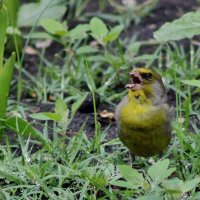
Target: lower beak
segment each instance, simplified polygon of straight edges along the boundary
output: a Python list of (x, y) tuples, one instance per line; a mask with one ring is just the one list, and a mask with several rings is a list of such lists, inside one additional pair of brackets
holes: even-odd
[(128, 84), (124, 87), (126, 88), (133, 91), (140, 90), (141, 88), (141, 84), (137, 84), (131, 83), (132, 84)]

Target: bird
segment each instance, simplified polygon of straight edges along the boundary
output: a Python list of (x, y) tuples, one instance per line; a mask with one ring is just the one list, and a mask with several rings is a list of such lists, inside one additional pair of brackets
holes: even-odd
[(116, 123), (117, 121), (118, 132), (119, 138), (124, 145), (129, 149), (131, 154), (135, 156), (147, 157), (151, 157), (155, 155), (160, 154), (166, 149), (170, 142), (171, 138), (171, 133), (172, 129), (171, 126), (173, 113), (167, 101), (167, 95), (165, 87), (163, 83), (161, 75), (155, 71), (144, 67), (140, 67), (132, 70), (129, 74), (130, 80), (131, 78), (131, 83), (128, 83), (125, 87), (128, 91), (127, 95), (125, 96), (117, 106), (115, 113)]

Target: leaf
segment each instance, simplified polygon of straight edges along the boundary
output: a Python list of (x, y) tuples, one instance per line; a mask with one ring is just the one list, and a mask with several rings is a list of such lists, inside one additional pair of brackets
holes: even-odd
[(20, 0), (15, 0), (13, 4), (13, 0), (5, 0), (4, 2), (8, 10), (9, 14), (9, 25), (16, 28), (17, 27), (16, 24), (17, 26), (16, 22), (17, 24), (18, 12), (20, 6), (21, 6), (20, 2), (21, 4)]
[(129, 185), (133, 185), (130, 187), (134, 188), (143, 187), (141, 188), (147, 189), (148, 187), (148, 183), (144, 180), (143, 175), (136, 170), (127, 165), (119, 165), (118, 167), (121, 174), (127, 181)]
[(90, 22), (90, 29), (92, 34), (91, 35), (96, 39), (102, 40), (104, 36), (106, 36), (108, 32), (108, 30), (104, 22), (98, 18), (95, 17), (91, 19)]
[(170, 23), (169, 22), (164, 24), (161, 28), (154, 33), (154, 38), (159, 41), (160, 41), (179, 40), (185, 38), (191, 38), (195, 35), (199, 35), (200, 33), (200, 20), (199, 22), (200, 16), (200, 11), (195, 11), (197, 12), (190, 12), (177, 19)]
[(48, 149), (51, 150), (51, 148), (49, 144), (48, 139), (44, 137), (42, 133), (38, 131), (29, 123), (23, 119), (19, 117), (14, 116), (14, 117), (7, 118), (4, 123), (4, 125), (12, 130), (18, 134), (21, 134), (19, 135), (24, 136), (38, 139), (43, 145), (47, 146)]
[(88, 57), (87, 56), (87, 60), (92, 62), (93, 61), (98, 62), (96, 61), (105, 62), (106, 61), (104, 56), (98, 55), (93, 55)]
[(178, 179), (179, 178), (175, 178), (171, 180), (167, 180), (162, 183), (163, 187), (167, 190), (172, 193), (180, 193), (180, 195), (184, 194), (184, 193), (188, 192), (194, 188), (197, 187), (197, 186), (200, 182), (200, 178), (199, 176), (197, 177), (192, 180), (188, 180), (184, 182), (183, 181)]
[(169, 165), (169, 159), (164, 159), (166, 160), (159, 161), (157, 162), (152, 166), (148, 169), (148, 173), (149, 175), (152, 179), (152, 180), (158, 184), (166, 178), (170, 176), (175, 170), (175, 168), (172, 168), (168, 169)]
[(177, 178), (174, 178), (170, 180), (165, 180), (162, 182), (162, 186), (169, 192), (173, 194), (178, 193), (176, 194), (181, 194), (181, 186), (183, 183), (183, 181)]
[(136, 170), (127, 165), (119, 165), (118, 167), (121, 174), (126, 180), (136, 185), (137, 185), (144, 181), (143, 175)]
[(199, 200), (200, 198), (200, 192), (195, 192), (195, 193), (191, 199), (189, 200)]
[(85, 100), (88, 94), (89, 93), (85, 93), (81, 96), (80, 97), (77, 101), (72, 104), (71, 110), (72, 116), (74, 116), (76, 112), (81, 105)]
[(183, 194), (184, 193), (185, 193), (191, 190), (196, 187), (197, 187), (197, 186), (200, 182), (200, 177), (197, 177), (192, 180), (188, 180), (182, 184), (181, 189)]
[(84, 46), (79, 47), (76, 51), (77, 54), (81, 54), (94, 53), (98, 51), (97, 49), (91, 47), (91, 46), (86, 45)]
[(96, 87), (95, 82), (92, 76), (92, 74), (89, 68), (89, 65), (87, 60), (85, 60), (85, 64), (86, 76), (87, 80), (86, 78), (86, 82), (88, 86), (88, 87), (92, 93), (93, 92), (96, 91)]
[(79, 39), (83, 39), (83, 38), (87, 37), (87, 31), (91, 30), (90, 29), (90, 28), (89, 24), (79, 24), (79, 25), (75, 27), (76, 28), (70, 30), (69, 33), (70, 38), (73, 40)]
[(0, 94), (1, 98), (0, 109), (0, 118), (4, 118), (7, 106), (8, 96), (9, 96), (10, 86), (13, 74), (15, 59), (15, 53), (13, 53), (11, 57), (8, 59), (4, 65), (5, 66), (0, 66)]
[(120, 187), (122, 187), (130, 189), (138, 189), (138, 186), (136, 186), (129, 182), (118, 180), (116, 181), (110, 181), (110, 184), (113, 185)]
[(60, 115), (59, 126), (60, 126), (65, 129), (67, 126), (69, 122), (69, 111), (67, 107), (67, 105), (63, 99), (58, 99), (55, 103), (55, 113), (59, 115)]
[(55, 19), (59, 19), (63, 16), (66, 11), (66, 6), (59, 4), (63, 1), (61, 0), (53, 0), (55, 1), (49, 0), (43, 0), (38, 3), (31, 3), (23, 4), (20, 9), (19, 11), (18, 20), (18, 26), (34, 26), (37, 21), (38, 20), (50, 18)]
[(35, 119), (42, 120), (52, 120), (58, 122), (61, 127), (66, 128), (69, 121), (69, 111), (66, 104), (63, 99), (58, 99), (55, 103), (55, 113), (53, 112), (46, 112), (36, 113), (29, 115), (31, 117)]
[(40, 24), (45, 30), (51, 34), (62, 36), (66, 35), (67, 33), (67, 28), (62, 24), (60, 22), (53, 19), (43, 19), (40, 23)]
[[(6, 31), (8, 16), (7, 8), (3, 5), (2, 4), (1, 8), (0, 9), (0, 68), (3, 67), (3, 61), (4, 51), (4, 47), (6, 35)], [(2, 3), (3, 4), (3, 1)]]
[(116, 26), (110, 30), (110, 31), (107, 36), (105, 36), (103, 40), (105, 43), (116, 40), (119, 36), (119, 35), (122, 31), (124, 27), (121, 25), (117, 25), (119, 26)]
[(97, 92), (103, 96), (105, 96), (105, 92), (113, 82), (113, 81), (116, 77), (116, 75), (114, 72), (111, 77), (110, 75), (110, 77), (102, 86), (97, 89)]
[(156, 195), (153, 194), (148, 195), (142, 196), (137, 198), (137, 200), (163, 200), (163, 196), (159, 196), (155, 194)]
[(193, 86), (200, 87), (200, 80), (181, 80), (181, 82), (187, 85)]
[(117, 65), (121, 66), (121, 63), (120, 65), (118, 64), (122, 62), (122, 61), (120, 57), (118, 56), (116, 56), (112, 54), (106, 52), (104, 55), (104, 57), (105, 61), (113, 65)]
[(42, 112), (38, 113), (30, 114), (29, 117), (39, 120), (50, 120), (57, 121), (57, 122), (61, 120), (61, 118), (60, 114), (49, 112)]
[(59, 114), (63, 114), (62, 113), (67, 111), (67, 109), (68, 111), (67, 106), (64, 100), (62, 99), (58, 99), (57, 101), (56, 99), (55, 106), (55, 110), (54, 108), (55, 112), (55, 113)]

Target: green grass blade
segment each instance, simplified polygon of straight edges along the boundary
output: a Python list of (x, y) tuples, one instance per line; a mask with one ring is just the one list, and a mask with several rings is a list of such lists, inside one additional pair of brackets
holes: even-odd
[(3, 5), (0, 9), (0, 68), (4, 67), (3, 66), (3, 62), (4, 50), (4, 46), (6, 34), (7, 21), (8, 19), (7, 10), (5, 6)]
[(14, 66), (15, 60), (15, 53), (13, 53), (11, 57), (10, 57), (2, 68), (0, 68), (0, 97), (1, 95), (0, 104), (0, 118), (5, 118), (5, 114), (7, 106), (7, 102), (10, 88), (10, 85), (13, 73)]

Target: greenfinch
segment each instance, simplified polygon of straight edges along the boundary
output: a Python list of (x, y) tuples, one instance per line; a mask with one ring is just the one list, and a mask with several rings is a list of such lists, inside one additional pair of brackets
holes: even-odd
[(131, 79), (131, 83), (126, 85), (127, 90), (128, 88), (128, 93), (117, 106), (115, 114), (116, 119), (119, 133), (119, 137), (122, 142), (130, 151), (134, 155), (146, 157), (153, 156), (160, 153), (167, 147), (170, 142), (171, 138), (171, 130), (172, 112), (170, 108), (167, 103), (167, 96), (165, 88), (161, 76), (156, 72), (146, 68), (137, 68), (129, 73)]

